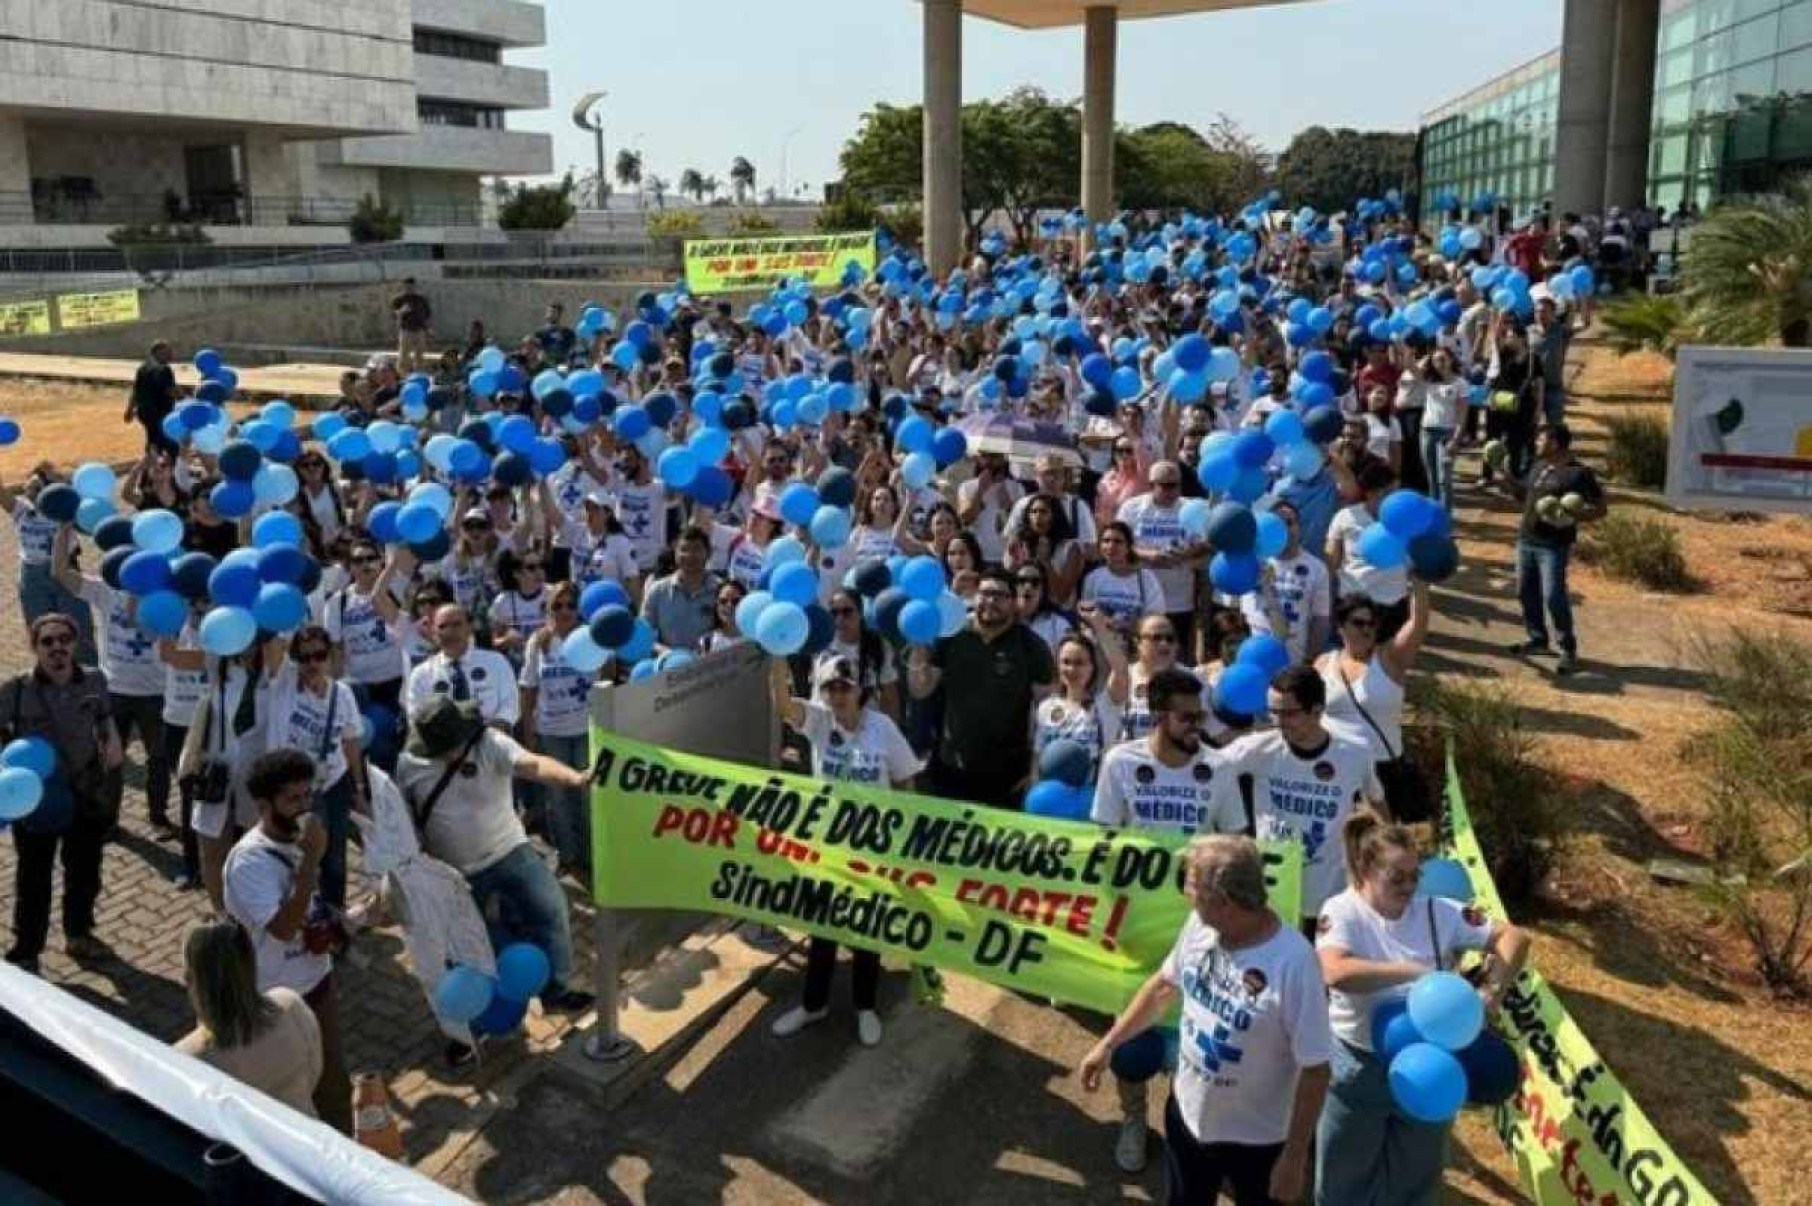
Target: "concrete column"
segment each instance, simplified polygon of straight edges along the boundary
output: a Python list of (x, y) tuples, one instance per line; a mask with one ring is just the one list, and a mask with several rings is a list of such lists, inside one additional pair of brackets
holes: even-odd
[(241, 149), (242, 186), (247, 204), (246, 222), (253, 225), (283, 225), (286, 221), (291, 201), (297, 194), (297, 187), (283, 141), (275, 134), (262, 131), (248, 131), (243, 138)]
[(962, 0), (922, 0), (924, 19), (923, 193), (924, 199), (925, 259), (932, 272), (942, 274), (956, 266), (963, 255), (963, 236), (961, 144)]
[(1633, 209), (1646, 201), (1646, 178), (1650, 146), (1652, 104), (1656, 63), (1660, 0), (1619, 0), (1610, 101), (1604, 206)]
[(1557, 215), (1571, 212), (1583, 215), (1598, 212), (1603, 204), (1618, 0), (1565, 0), (1558, 109), (1554, 198)]
[(1085, 9), (1085, 67), (1082, 130), (1082, 167), (1081, 194), (1083, 210), (1091, 223), (1109, 222), (1115, 211), (1114, 144), (1117, 42), (1117, 9), (1100, 6)]
[(33, 219), (30, 197), (30, 165), (24, 119), (20, 114), (0, 112), (0, 224), (29, 224)]

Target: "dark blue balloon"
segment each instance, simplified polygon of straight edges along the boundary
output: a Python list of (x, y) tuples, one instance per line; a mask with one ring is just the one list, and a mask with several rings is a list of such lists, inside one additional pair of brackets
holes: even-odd
[(854, 504), (856, 488), (855, 478), (849, 471), (840, 467), (833, 467), (823, 471), (816, 486), (821, 504), (834, 507), (849, 507)]
[(129, 593), (141, 596), (169, 588), (173, 582), (168, 558), (162, 553), (144, 551), (134, 553), (123, 562), (119, 574), (121, 587)]
[(262, 453), (251, 442), (244, 440), (234, 440), (222, 449), (218, 459), (220, 470), (224, 477), (233, 481), (249, 482), (255, 475), (263, 459)]
[(823, 604), (814, 601), (803, 609), (809, 625), (806, 642), (800, 651), (801, 656), (814, 657), (828, 649), (835, 638), (835, 621)]
[(899, 614), (913, 598), (898, 587), (889, 586), (874, 598), (874, 626), (888, 639), (899, 642), (904, 639), (899, 627)]
[(510, 1000), (501, 993), (495, 993), (483, 1012), (469, 1023), (474, 1034), (482, 1036), (501, 1036), (513, 1033), (521, 1024), (526, 1014), (528, 1004), (527, 1000)]
[(734, 491), (734, 482), (727, 472), (717, 466), (705, 466), (700, 468), (688, 490), (689, 494), (701, 505), (714, 508), (722, 507), (729, 501)]
[(195, 600), (207, 598), (210, 578), (217, 566), (215, 558), (203, 552), (192, 552), (179, 557), (173, 564), (171, 570), (172, 587), (186, 599)]
[(69, 523), (74, 521), (81, 502), (81, 496), (69, 485), (58, 483), (46, 487), (39, 494), (36, 501), (36, 509), (47, 518), (59, 523)]
[(295, 585), (300, 583), (310, 559), (302, 550), (292, 545), (273, 545), (261, 550), (257, 564), (258, 578), (265, 583), (281, 583)]
[(451, 548), (451, 539), (448, 530), (442, 527), (427, 540), (416, 542), (410, 542), (409, 546), (412, 552), (419, 561), (426, 562), (438, 561), (445, 557)]
[(109, 517), (96, 526), (93, 535), (94, 542), (103, 553), (122, 547), (130, 546), (134, 543), (132, 533), (132, 516), (116, 515)]
[(1468, 1102), (1475, 1105), (1494, 1106), (1508, 1101), (1514, 1094), (1520, 1082), (1520, 1067), (1515, 1049), (1495, 1031), (1487, 1029), (1471, 1044), (1458, 1053), (1457, 1057), (1467, 1076)]
[(852, 582), (855, 589), (862, 597), (871, 599), (878, 596), (892, 585), (892, 574), (886, 562), (878, 558), (872, 558), (858, 563), (853, 572)]
[(534, 478), (534, 472), (530, 459), (514, 452), (503, 452), (496, 457), (492, 467), (492, 476), (499, 484), (513, 488), (525, 484)]
[(1081, 787), (1087, 784), (1094, 763), (1089, 749), (1078, 742), (1061, 739), (1053, 742), (1042, 751), (1039, 760), (1039, 774), (1042, 779), (1058, 781), (1072, 787)]

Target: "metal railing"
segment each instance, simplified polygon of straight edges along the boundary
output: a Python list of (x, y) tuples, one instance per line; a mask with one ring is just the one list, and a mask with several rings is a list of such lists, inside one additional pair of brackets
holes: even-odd
[[(108, 194), (90, 190), (40, 189), (30, 192), (0, 192), (0, 225), (184, 226), (189, 225), (251, 226), (345, 226), (358, 206), (358, 200), (333, 197), (240, 195), (223, 194), (181, 197), (172, 192), (161, 194)], [(393, 202), (408, 226), (476, 227), (489, 224), (481, 203)]]

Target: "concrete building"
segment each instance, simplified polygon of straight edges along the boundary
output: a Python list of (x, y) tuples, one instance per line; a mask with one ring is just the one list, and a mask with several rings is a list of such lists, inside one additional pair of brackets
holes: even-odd
[(1506, 73), (1423, 115), (1421, 177), (1424, 197), (1451, 190), (1467, 205), (1487, 191), (1518, 216), (1552, 200), (1557, 211), (1585, 213), (1646, 203), (1675, 211), (1685, 203), (1702, 209), (1723, 195), (1767, 190), (1791, 175), (1812, 171), (1812, 0), (1566, 0), (1562, 48)]
[(0, 0), (0, 236), (15, 245), (81, 246), (103, 241), (106, 230), (129, 223), (200, 222), (221, 242), (290, 244), (344, 241), (344, 221), (366, 191), (398, 205), (412, 224), (476, 224), (481, 174), (541, 174), (552, 169), (550, 138), (506, 129), (505, 111), (546, 107), (546, 74), (503, 64), (505, 48), (536, 45), (544, 39), (542, 8), (519, 0), (366, 0), (350, 5), (318, 0), (180, 0), (152, 5), (134, 0)]

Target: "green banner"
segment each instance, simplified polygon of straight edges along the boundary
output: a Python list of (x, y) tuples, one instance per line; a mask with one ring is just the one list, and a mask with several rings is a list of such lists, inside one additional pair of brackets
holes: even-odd
[[(1699, 1206), (1716, 1202), (1670, 1148), (1591, 1045), (1554, 992), (1534, 970), (1527, 969), (1504, 998), (1498, 1029), (1518, 1052), (1523, 1072), (1518, 1093), (1494, 1112), (1497, 1133), (1516, 1164), (1525, 1190), (1537, 1206), (1574, 1206), (1636, 1202), (1648, 1206)], [(1450, 854), (1467, 869), (1475, 890), (1475, 903), (1500, 921), (1508, 917), (1483, 858), (1450, 751), (1446, 787), (1451, 823)]]
[(874, 232), (817, 235), (689, 240), (684, 245), (685, 282), (694, 292), (707, 293), (768, 288), (787, 278), (802, 279), (817, 289), (841, 288), (845, 266), (853, 261), (871, 276), (877, 263)]
[[(595, 899), (601, 907), (702, 910), (779, 925), (1107, 1013), (1118, 1012), (1170, 951), (1189, 907), (1181, 889), (1185, 838), (1125, 832), (846, 783), (822, 782), (641, 744), (592, 727), (592, 756), (601, 763), (592, 800)], [(1272, 906), (1286, 919), (1300, 915), (1301, 850), (1293, 842), (1265, 849)]]

